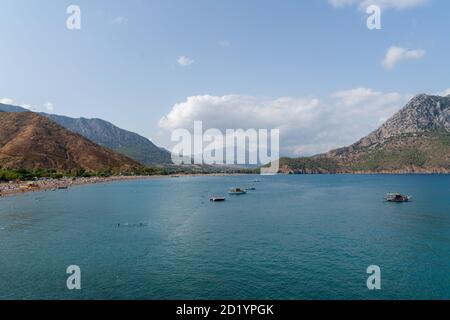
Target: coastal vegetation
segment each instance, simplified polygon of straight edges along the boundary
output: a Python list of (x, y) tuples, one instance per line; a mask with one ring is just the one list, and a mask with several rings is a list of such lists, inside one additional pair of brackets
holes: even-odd
[[(0, 181), (30, 180), (35, 179), (46, 178), (57, 179), (61, 179), (65, 177), (79, 178), (102, 177), (110, 177), (116, 175), (110, 170), (104, 170), (96, 172), (92, 171), (87, 171), (83, 169), (76, 170), (62, 171), (58, 171), (50, 169), (37, 169), (33, 170), (21, 169), (17, 170), (11, 169), (0, 169)], [(143, 170), (132, 174), (128, 173), (118, 174), (123, 176), (140, 175), (162, 175), (167, 174), (162, 170), (150, 168), (146, 168)]]
[(53, 170), (35, 170), (31, 171), (22, 169), (23, 170), (0, 169), (0, 182), (3, 181), (25, 180), (29, 180), (36, 177), (41, 178), (45, 177), (48, 178), (53, 178), (58, 179), (63, 177), (64, 175)]
[(95, 177), (104, 178), (116, 176), (130, 177), (137, 176), (157, 176), (193, 174), (201, 174), (205, 175), (222, 173), (227, 174), (259, 174), (261, 169), (229, 168), (225, 169), (180, 167), (173, 166), (171, 167), (143, 167), (132, 172), (115, 172), (111, 169), (107, 169), (100, 171), (87, 171), (83, 169), (62, 171), (58, 171), (53, 169), (36, 169), (32, 170), (22, 169), (14, 169), (0, 168), (0, 182), (17, 181), (22, 181), (47, 178), (53, 179), (72, 178), (90, 178)]

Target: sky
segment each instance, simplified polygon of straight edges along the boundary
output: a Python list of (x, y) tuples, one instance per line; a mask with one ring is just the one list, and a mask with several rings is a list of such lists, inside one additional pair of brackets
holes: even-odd
[[(102, 118), (122, 128), (136, 132), (165, 147), (170, 147), (170, 132), (177, 128), (191, 128), (195, 120), (202, 120), (205, 127), (224, 129), (280, 128), (282, 154), (295, 156), (310, 155), (353, 143), (376, 128), (399, 109), (413, 96), (420, 93), (450, 94), (450, 1), (446, 0), (141, 0), (39, 0), (2, 0), (0, 6), (0, 102), (22, 105), (32, 110), (49, 112), (75, 117)], [(368, 30), (366, 8), (373, 3), (381, 8), (381, 30)], [(67, 29), (67, 7), (77, 5), (81, 11), (81, 30)]]

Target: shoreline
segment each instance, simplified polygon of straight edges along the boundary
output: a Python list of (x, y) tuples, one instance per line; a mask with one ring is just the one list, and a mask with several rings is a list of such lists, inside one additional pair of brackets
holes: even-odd
[(211, 173), (213, 174), (188, 174), (166, 175), (142, 176), (122, 176), (100, 177), (61, 178), (63, 179), (44, 178), (34, 181), (22, 181), (0, 182), (0, 198), (3, 197), (13, 196), (30, 193), (39, 192), (65, 190), (71, 187), (87, 185), (107, 183), (137, 180), (172, 179), (187, 177), (220, 176), (244, 175), (242, 174)]
[(45, 178), (34, 181), (13, 181), (0, 183), (0, 196), (3, 197), (18, 195), (29, 193), (48, 191), (53, 191), (67, 189), (71, 187), (93, 184), (107, 183), (119, 181), (125, 181), (138, 179), (151, 178), (152, 176), (135, 176), (133, 177), (117, 176), (111, 177), (99, 177), (73, 178), (63, 178), (61, 179)]
[[(198, 174), (182, 174), (164, 175), (142, 176), (122, 176), (100, 177), (90, 177), (68, 178), (57, 179), (51, 178), (44, 178), (33, 181), (20, 181), (0, 182), (0, 198), (2, 197), (15, 196), (23, 194), (39, 192), (65, 190), (72, 187), (87, 185), (108, 183), (125, 181), (140, 180), (169, 179), (173, 179), (187, 177), (212, 177), (254, 175), (256, 174), (240, 173), (215, 173), (207, 174), (202, 173)], [(293, 174), (283, 173), (279, 173), (278, 175), (290, 176), (315, 175), (379, 175), (385, 176), (394, 175), (450, 175), (449, 173), (433, 172), (389, 172), (371, 173), (360, 172), (356, 173), (297, 173)]]

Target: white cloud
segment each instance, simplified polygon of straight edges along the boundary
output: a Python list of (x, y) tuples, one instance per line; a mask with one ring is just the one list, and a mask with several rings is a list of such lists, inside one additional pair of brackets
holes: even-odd
[(437, 94), (444, 97), (450, 95), (450, 88), (448, 88), (448, 89), (442, 92), (441, 92)]
[[(23, 104), (15, 103), (13, 99), (7, 98), (0, 98), (0, 103), (3, 104), (12, 105), (16, 105), (31, 111), (36, 112), (42, 109), (42, 108), (38, 108), (32, 105), (27, 103)], [(53, 103), (49, 101), (48, 101), (43, 104), (43, 107), (45, 110), (50, 112), (54, 111), (55, 108)]]
[(192, 65), (194, 62), (195, 61), (191, 59), (186, 56), (180, 56), (177, 61), (180, 66), (184, 67)]
[(12, 105), (14, 103), (13, 99), (7, 98), (0, 98), (0, 102), (1, 104)]
[(54, 111), (54, 107), (53, 103), (49, 102), (45, 102), (44, 104), (44, 108), (48, 111)]
[[(35, 112), (39, 111), (42, 108), (37, 108), (34, 106), (28, 103), (22, 104), (15, 103), (13, 99), (7, 98), (0, 98), (0, 103), (10, 105), (17, 105), (28, 110)], [(48, 101), (43, 104), (43, 108), (47, 111), (51, 111), (50, 112), (54, 111), (55, 108), (53, 103), (49, 101)]]
[(126, 17), (122, 16), (117, 16), (119, 17), (115, 17), (112, 21), (113, 24), (124, 25), (128, 24), (128, 19)]
[(176, 104), (168, 114), (160, 120), (159, 126), (162, 130), (169, 131), (180, 128), (192, 129), (194, 121), (203, 120), (204, 130), (211, 128), (217, 128), (223, 132), (227, 129), (280, 129), (281, 139), (281, 153), (285, 155), (302, 156), (325, 152), (331, 149), (351, 144), (355, 142), (381, 125), (381, 121), (390, 117), (406, 103), (410, 96), (397, 93), (383, 93), (364, 88), (336, 92), (322, 100), (311, 98), (306, 99), (287, 97), (276, 99), (268, 99), (249, 96), (236, 95), (216, 96), (205, 95), (188, 97), (186, 101)]
[(393, 9), (400, 10), (411, 9), (425, 4), (431, 1), (429, 0), (327, 0), (333, 7), (342, 7), (346, 6), (357, 5), (361, 10), (365, 10), (368, 6), (373, 5), (377, 5), (383, 9)]
[(391, 46), (387, 51), (385, 57), (382, 62), (382, 64), (385, 68), (389, 70), (393, 70), (399, 62), (404, 61), (413, 60), (417, 60), (422, 58), (426, 55), (426, 51), (422, 49), (413, 50), (409, 50), (405, 48), (395, 46)]
[(23, 104), (19, 106), (26, 109), (28, 109), (30, 111), (36, 111), (36, 108), (29, 104)]

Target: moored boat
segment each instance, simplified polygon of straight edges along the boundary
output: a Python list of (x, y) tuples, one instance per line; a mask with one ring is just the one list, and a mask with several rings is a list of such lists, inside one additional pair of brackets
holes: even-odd
[(227, 192), (231, 195), (243, 195), (247, 193), (246, 191), (240, 188), (235, 188), (231, 189)]
[(227, 199), (225, 197), (215, 196), (213, 197), (211, 197), (210, 200), (212, 202), (223, 202)]
[(403, 195), (399, 193), (388, 193), (385, 198), (387, 202), (407, 202), (411, 200), (411, 197), (406, 195)]

